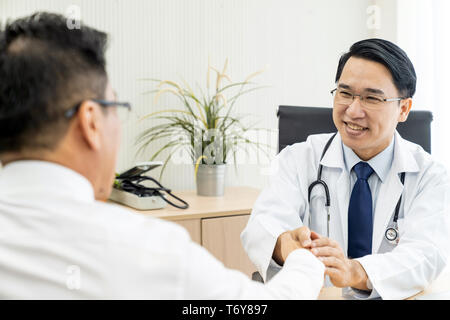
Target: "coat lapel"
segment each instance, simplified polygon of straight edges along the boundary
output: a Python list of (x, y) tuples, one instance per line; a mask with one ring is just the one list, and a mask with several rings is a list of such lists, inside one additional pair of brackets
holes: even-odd
[(395, 210), (396, 205), (403, 191), (403, 186), (397, 172), (392, 167), (385, 182), (381, 185), (378, 196), (374, 216), (373, 228), (372, 249), (372, 253), (377, 253), (391, 217)]
[[(372, 246), (372, 253), (376, 253), (379, 249), (384, 236), (385, 231), (394, 213), (398, 201), (403, 191), (404, 187), (400, 179), (400, 173), (405, 172), (416, 172), (420, 170), (415, 159), (407, 147), (407, 142), (395, 131), (394, 140), (394, 157), (391, 169), (385, 182), (381, 185), (377, 199), (376, 208), (374, 215), (374, 224)], [(408, 177), (406, 174), (405, 179), (405, 183)]]
[(337, 210), (340, 217), (340, 226), (343, 248), (344, 252), (347, 253), (348, 239), (348, 211), (350, 195), (350, 184), (349, 182), (350, 178), (347, 170), (343, 169), (337, 181), (335, 194), (336, 194)]
[[(349, 176), (345, 168), (344, 158), (342, 146), (342, 142), (340, 134), (338, 133), (331, 144), (321, 163), (324, 167), (337, 168), (341, 169), (339, 173), (333, 173), (333, 177), (324, 178), (328, 185), (329, 185), (331, 197), (330, 237), (340, 241), (343, 245), (344, 252), (346, 251), (347, 245), (347, 229), (348, 203), (350, 195), (350, 190)], [(322, 174), (325, 176), (325, 172)]]

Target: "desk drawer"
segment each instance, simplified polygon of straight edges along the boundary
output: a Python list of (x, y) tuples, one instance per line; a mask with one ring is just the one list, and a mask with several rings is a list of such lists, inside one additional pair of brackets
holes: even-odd
[(202, 240), (202, 245), (218, 259), (223, 262), (226, 267), (239, 270), (251, 277), (251, 275), (256, 269), (248, 257), (241, 244), (240, 235), (247, 224), (250, 215), (238, 215), (236, 216), (231, 216), (215, 218), (205, 218), (201, 220)]
[(185, 228), (188, 232), (192, 240), (200, 245), (202, 244), (201, 241), (201, 219), (191, 219), (187, 220), (183, 220), (173, 221), (176, 223), (180, 225)]

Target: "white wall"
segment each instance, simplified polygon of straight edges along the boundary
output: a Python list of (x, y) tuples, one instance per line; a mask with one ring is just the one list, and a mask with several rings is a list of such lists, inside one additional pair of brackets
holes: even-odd
[[(340, 54), (346, 51), (353, 42), (370, 37), (375, 33), (367, 25), (368, 14), (365, 10), (374, 2), (370, 0), (272, 0), (148, 0), (97, 0), (93, 1), (73, 0), (0, 0), (0, 9), (3, 16), (14, 18), (42, 10), (64, 13), (70, 5), (77, 5), (81, 10), (81, 17), (85, 23), (108, 32), (111, 38), (108, 54), (108, 69), (112, 84), (117, 89), (120, 99), (130, 101), (138, 114), (142, 115), (161, 108), (153, 105), (152, 97), (141, 94), (152, 87), (136, 79), (145, 77), (180, 80), (180, 76), (193, 85), (196, 81), (204, 88), (208, 56), (214, 66), (221, 67), (229, 57), (229, 73), (234, 81), (242, 80), (247, 75), (269, 64), (269, 70), (255, 80), (273, 87), (245, 97), (237, 109), (254, 114), (260, 121), (260, 127), (277, 129), (276, 107), (281, 104), (312, 106), (331, 106), (331, 98), (329, 91), (333, 88), (335, 72)], [(150, 154), (136, 158), (135, 136), (149, 124), (144, 123), (130, 124), (124, 128), (118, 171), (123, 170), (137, 161), (147, 160)], [(193, 170), (191, 165), (170, 165), (162, 182), (172, 189), (194, 189)], [(228, 185), (250, 185), (260, 187), (267, 183), (257, 164), (239, 165), (237, 178), (231, 168), (227, 181)], [(273, 135), (272, 140), (275, 154), (277, 136)], [(174, 101), (168, 98), (160, 101), (168, 103)]]
[(370, 12), (375, 14), (375, 10), (377, 10), (378, 18), (378, 22), (375, 28), (372, 29), (373, 33), (373, 37), (382, 38), (388, 40), (392, 42), (397, 43), (398, 14), (397, 5), (397, 0), (372, 0), (373, 5), (375, 8)]

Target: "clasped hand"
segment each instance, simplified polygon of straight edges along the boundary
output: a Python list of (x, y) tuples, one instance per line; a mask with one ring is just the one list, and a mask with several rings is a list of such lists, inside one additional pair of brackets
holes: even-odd
[(300, 227), (300, 228), (282, 233), (277, 240), (273, 255), (274, 260), (279, 264), (283, 265), (285, 260), (290, 252), (298, 248), (303, 248), (308, 250), (318, 258), (325, 266), (325, 275), (328, 275), (333, 285), (337, 287), (351, 287), (363, 290), (368, 290), (367, 285), (367, 275), (361, 264), (356, 260), (348, 259), (343, 250), (336, 241), (320, 235), (306, 227)]

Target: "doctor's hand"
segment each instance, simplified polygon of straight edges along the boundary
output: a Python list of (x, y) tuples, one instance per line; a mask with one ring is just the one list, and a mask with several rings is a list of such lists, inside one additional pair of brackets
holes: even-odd
[(273, 256), (272, 256), (276, 263), (282, 266), (284, 263), (288, 255), (293, 251), (300, 248), (309, 248), (312, 242), (311, 237), (311, 231), (305, 226), (293, 230), (287, 231), (281, 234), (278, 238), (274, 249)]
[(328, 275), (334, 286), (339, 287), (351, 287), (362, 290), (369, 290), (367, 287), (367, 275), (361, 264), (356, 260), (348, 259), (342, 249), (337, 242), (326, 237), (323, 237), (312, 231), (311, 237), (313, 238), (311, 245), (311, 252), (323, 262), (326, 268), (325, 274)]

